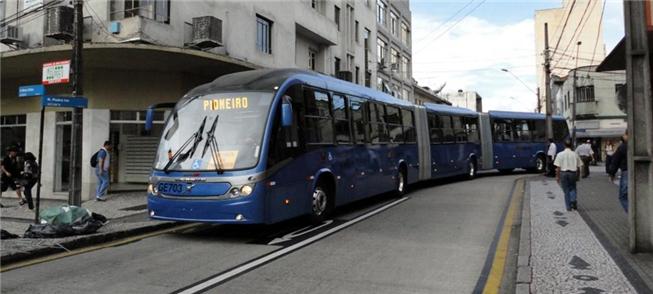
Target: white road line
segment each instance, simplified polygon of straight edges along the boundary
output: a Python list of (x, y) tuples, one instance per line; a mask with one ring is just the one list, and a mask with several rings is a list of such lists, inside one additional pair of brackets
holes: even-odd
[(257, 267), (267, 262), (297, 250), (334, 233), (341, 230), (390, 208), (408, 199), (407, 197), (403, 197), (372, 211), (366, 213), (347, 222), (314, 236), (287, 247), (273, 252), (269, 254), (221, 274), (217, 276), (183, 291), (178, 293), (184, 294), (197, 293), (202, 291), (225, 280), (229, 279), (244, 272)]

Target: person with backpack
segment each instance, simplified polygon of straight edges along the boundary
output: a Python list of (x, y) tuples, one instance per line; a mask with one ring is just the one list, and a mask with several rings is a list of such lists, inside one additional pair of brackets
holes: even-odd
[(23, 188), (23, 192), (30, 210), (34, 209), (33, 199), (31, 190), (35, 186), (38, 181), (38, 176), (40, 171), (38, 163), (36, 162), (36, 158), (31, 152), (27, 152), (24, 157), (25, 161), (23, 170), (21, 174), (21, 178), (20, 183)]
[(92, 156), (91, 161), (91, 166), (95, 167), (98, 180), (96, 191), (96, 201), (106, 201), (106, 195), (108, 190), (110, 178), (110, 169), (111, 155), (112, 145), (110, 141), (105, 141), (102, 147)]

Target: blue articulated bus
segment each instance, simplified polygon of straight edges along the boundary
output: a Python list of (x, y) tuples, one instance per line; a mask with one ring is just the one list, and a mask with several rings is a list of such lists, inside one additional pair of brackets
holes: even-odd
[(314, 222), (322, 221), (337, 206), (386, 192), (404, 194), (407, 185), (423, 180), (464, 174), (473, 179), (479, 169), (531, 167), (531, 162), (508, 167), (503, 158), (509, 154), (504, 143), (492, 143), (494, 128), (489, 124), (506, 118), (497, 113), (481, 114), (467, 109), (431, 104), (417, 106), (384, 93), (317, 73), (294, 69), (248, 71), (226, 75), (192, 90), (176, 103), (151, 106), (149, 115), (156, 106), (174, 107), (164, 126), (148, 187), (148, 210), (152, 219), (223, 223), (273, 223), (308, 214)]
[[(502, 111), (490, 111), (481, 115), (481, 121), (484, 142), (493, 142), (489, 144), (484, 144), (483, 152), (484, 156), (483, 169), (497, 169), (501, 172), (506, 173), (510, 172), (517, 168), (520, 168), (535, 172), (543, 172), (545, 168), (547, 148), (545, 114)], [(562, 150), (562, 142), (570, 136), (565, 119), (561, 116), (553, 116), (553, 140), (557, 143), (558, 151)]]

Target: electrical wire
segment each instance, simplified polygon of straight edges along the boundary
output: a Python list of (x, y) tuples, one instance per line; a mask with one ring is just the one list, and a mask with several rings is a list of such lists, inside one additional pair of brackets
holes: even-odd
[[(603, 6), (601, 11), (601, 15), (599, 21), (599, 25), (597, 31), (597, 35), (595, 41), (594, 49), (592, 54), (592, 58), (590, 62), (590, 64), (593, 64), (597, 48), (601, 30), (602, 22), (604, 15), (606, 4), (607, 0), (603, 0)], [(588, 71), (589, 73), (589, 68)]]
[(565, 21), (562, 27), (562, 29), (559, 36), (554, 49), (553, 52), (556, 52), (558, 48), (563, 36), (570, 17), (574, 7), (576, 3), (576, 0), (573, 0), (572, 4), (571, 4), (569, 12), (567, 14), (567, 18), (566, 16)]
[(450, 17), (437, 27), (433, 30), (428, 33), (422, 38), (415, 42), (413, 43), (417, 43), (420, 42), (424, 40), (430, 35), (433, 33), (434, 33), (439, 30), (452, 20), (462, 11), (475, 1), (476, 0), (471, 0), (461, 8), (457, 11)]
[[(583, 30), (589, 19), (591, 15), (591, 12), (596, 5), (597, 1), (591, 2), (593, 1), (588, 1), (588, 3), (584, 10), (578, 25), (575, 29), (563, 53), (564, 54), (566, 53), (572, 43), (573, 43), (577, 33), (581, 34)], [(587, 19), (585, 19), (585, 15), (587, 14), (589, 8), (592, 3), (594, 3), (593, 7), (592, 5), (592, 10), (590, 10), (590, 14), (588, 15)], [(564, 58), (560, 58), (562, 59), (557, 60), (555, 64), (554, 63), (554, 67), (558, 65)], [(584, 18), (585, 22), (583, 23)]]

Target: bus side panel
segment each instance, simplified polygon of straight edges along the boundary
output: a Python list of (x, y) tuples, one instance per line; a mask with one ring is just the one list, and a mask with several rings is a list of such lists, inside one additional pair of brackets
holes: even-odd
[[(274, 182), (273, 186), (268, 185), (268, 192), (265, 201), (267, 201), (266, 210), (266, 214), (268, 217), (268, 223), (272, 223), (308, 213), (307, 207), (310, 207), (310, 182), (308, 178), (315, 171), (307, 165), (308, 160), (316, 155), (308, 153), (301, 155), (294, 159), (274, 173), (267, 182), (269, 183)], [(288, 205), (284, 202), (288, 199)]]
[(481, 157), (479, 161), (479, 169), (483, 170), (490, 169), (494, 169), (494, 157), (492, 137), (490, 119), (488, 114), (480, 114), (480, 129), (481, 151)]

